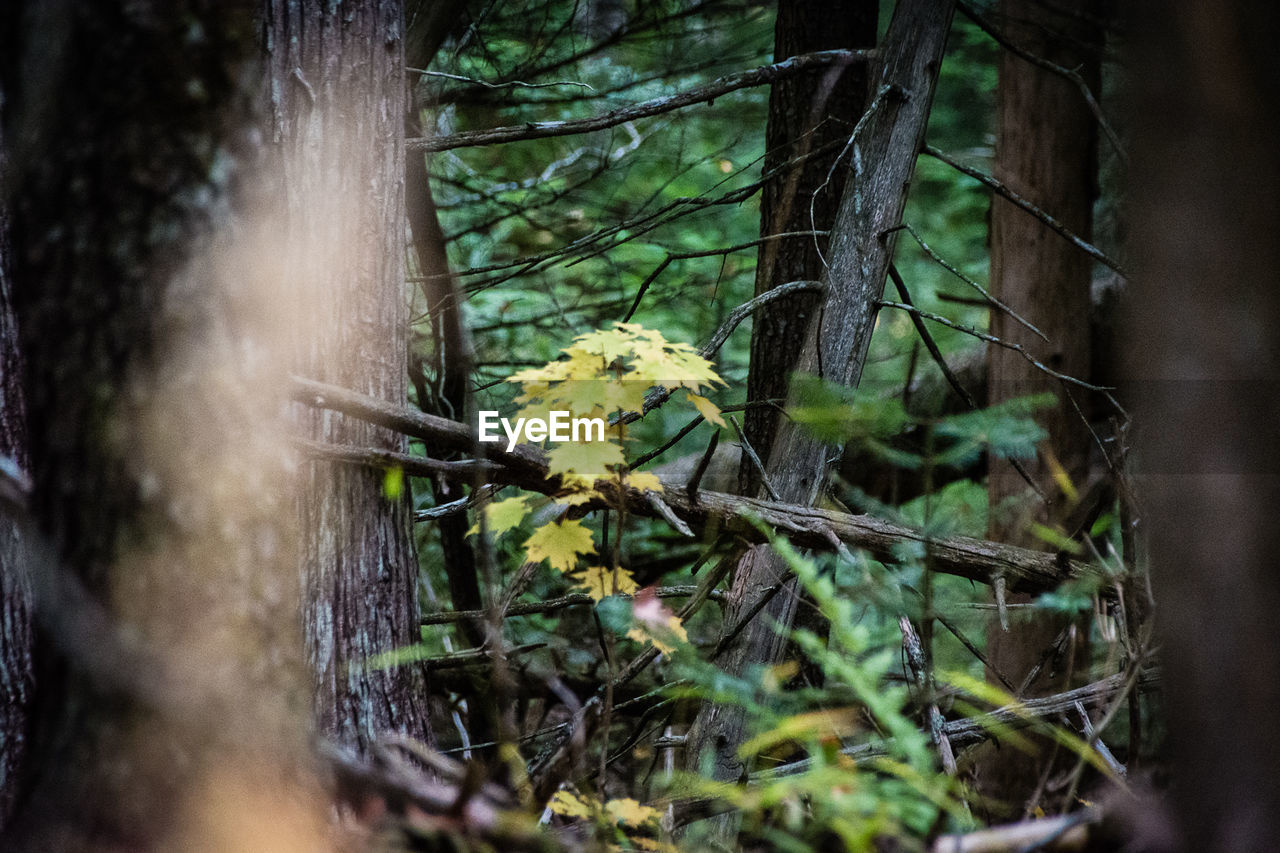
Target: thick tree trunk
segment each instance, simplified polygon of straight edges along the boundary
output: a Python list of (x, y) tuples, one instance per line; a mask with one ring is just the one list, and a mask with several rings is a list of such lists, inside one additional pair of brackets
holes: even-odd
[[(831, 168), (865, 108), (869, 67), (865, 64), (855, 64), (775, 81), (770, 94), (764, 173), (781, 172), (763, 186), (761, 205), (761, 236), (831, 229), (849, 171)], [(781, 0), (775, 25), (774, 62), (814, 50), (874, 48), (878, 17), (877, 2), (848, 3), (841, 0)], [(817, 294), (802, 292), (759, 311), (753, 319), (747, 400), (785, 399), (811, 316), (820, 300)], [(767, 241), (759, 247), (755, 285), (756, 296), (789, 281), (822, 279), (824, 255), (829, 251), (830, 237), (798, 236)], [(780, 413), (774, 407), (752, 407), (743, 414), (746, 436), (762, 459), (768, 458)], [(744, 457), (739, 476), (741, 494), (756, 495), (761, 485), (758, 470)], [(802, 164), (783, 170), (790, 161), (803, 158)]]
[(1169, 728), (1176, 772), (1174, 813), (1183, 831), (1183, 850), (1209, 852), (1274, 850), (1280, 834), (1280, 741), (1273, 735), (1280, 723), (1280, 576), (1276, 563), (1280, 548), (1280, 447), (1275, 440), (1280, 414), (1280, 240), (1280, 167), (1274, 149), (1280, 130), (1280, 7), (1237, 1), (1206, 5), (1181, 0), (1171, 4), (1141, 4), (1133, 21), (1149, 27), (1135, 65), (1139, 109), (1133, 171), (1139, 268), (1129, 326), (1128, 371), (1141, 395), (1139, 472), (1151, 545), (1151, 574), (1159, 606), (1156, 615), (1166, 669)]
[(296, 625), (297, 575), (287, 511), (291, 498), (280, 422), (281, 362), (271, 344), (274, 274), (249, 261), (263, 256), (254, 223), (241, 218), (256, 185), (245, 174), (259, 150), (254, 129), (254, 15), (243, 3), (135, 1), (126, 3), (18, 3), (5, 39), (7, 174), (13, 231), (12, 279), (24, 368), (32, 489), (23, 537), (38, 612), (31, 739), (5, 850), (105, 850), (190, 849), (190, 831), (218, 844), (256, 818), (249, 813), (213, 816), (221, 796), (273, 801), (276, 822), (298, 816), (279, 799), (298, 782), (305, 741), (303, 676)]
[[(1068, 81), (1005, 50), (999, 58), (995, 176), (1088, 240), (1095, 189), (1096, 122), (1077, 88)], [(1048, 344), (1001, 311), (992, 311), (990, 332), (1006, 342), (1021, 344), (1058, 372), (1087, 380), (1090, 376), (1090, 309), (1091, 259), (1034, 218), (997, 195), (991, 210), (991, 292), (1036, 326), (1050, 339)], [(1048, 434), (1036, 460), (1025, 467), (1048, 502), (1042, 501), (1008, 461), (991, 459), (988, 483), (990, 512), (988, 538), (1030, 547), (1045, 547), (1030, 531), (1031, 523), (1058, 525), (1073, 508), (1055, 480), (1052, 466), (1057, 463), (1082, 493), (1089, 473), (1090, 433), (1067, 396), (1069, 389), (1029, 364), (1019, 353), (992, 345), (988, 355), (988, 403), (993, 404), (1034, 393), (1055, 393), (1059, 404), (1036, 415)], [(1007, 36), (1022, 49), (1081, 73), (1097, 89), (1100, 32), (1086, 23), (1098, 9), (1095, 0), (1079, 0), (1054, 8), (1029, 0), (1005, 0), (1003, 20)], [(1071, 620), (1043, 613), (1022, 619), (1013, 617), (1007, 631), (994, 618), (987, 629), (988, 661), (1010, 684), (1019, 685)], [(1038, 752), (1030, 754), (1011, 748), (990, 751), (979, 767), (979, 788), (1020, 813), (1025, 799), (1036, 790), (1050, 742), (1038, 741)], [(1065, 658), (1048, 667), (1028, 689), (1029, 697), (1063, 690), (1071, 674)], [(1007, 597), (1008, 603), (1027, 603), (1032, 597), (1014, 592)], [(1001, 680), (989, 671), (988, 679), (999, 686)]]
[[(843, 384), (855, 386), (860, 377), (884, 283), (909, 180), (923, 136), (954, 5), (933, 0), (903, 0), (897, 8), (885, 39), (881, 64), (872, 75), (877, 87), (869, 115), (849, 154), (852, 167), (833, 229), (823, 303), (809, 325), (796, 369)], [(743, 674), (751, 665), (774, 662), (784, 647), (798, 597), (792, 582), (778, 586), (786, 564), (764, 545), (751, 549), (738, 564), (724, 617), (725, 631), (733, 636), (719, 662), (730, 673)], [(766, 468), (782, 500), (811, 506), (823, 486), (829, 461), (839, 451), (786, 420), (780, 425)], [(743, 738), (744, 714), (739, 706), (707, 703), (689, 733), (687, 750), (690, 767), (718, 779), (737, 779), (747, 770), (737, 752)], [(737, 624), (764, 596), (772, 600), (745, 625)]]
[[(25, 753), (29, 703), (32, 687), (30, 584), (25, 563), (21, 556), (21, 533), (15, 507), (0, 505), (0, 827), (4, 826), (11, 809), (14, 784)], [(22, 368), (9, 267), (10, 250), (7, 194), (0, 190), (0, 462), (12, 466), (10, 488), (16, 487), (14, 480), (25, 479), (30, 465), (27, 447), (25, 403), (22, 388)], [(0, 175), (4, 175), (3, 131), (0, 127)]]
[[(403, 119), (405, 112), (402, 3), (397, 0), (367, 0), (338, 6), (305, 0), (266, 0), (264, 18), (273, 131), (270, 141), (278, 155), (290, 231), (289, 275), (306, 284), (311, 296), (297, 320), (300, 373), (399, 404), (406, 399), (407, 303), (404, 285), (404, 178)], [(369, 667), (365, 660), (418, 642), (417, 564), (411, 533), (411, 505), (407, 486), (390, 482), (377, 470), (315, 459), (307, 464), (301, 506), (304, 541), (305, 624), (307, 656), (317, 676), (316, 713), (320, 729), (364, 748), (382, 731), (395, 730), (429, 740), (425, 670), (419, 665)], [(381, 428), (308, 410), (300, 412), (306, 436), (323, 442), (403, 451), (404, 438)]]

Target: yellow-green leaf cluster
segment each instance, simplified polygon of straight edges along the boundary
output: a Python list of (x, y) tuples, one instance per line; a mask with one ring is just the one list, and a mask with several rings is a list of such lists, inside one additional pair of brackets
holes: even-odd
[[(618, 323), (611, 328), (579, 335), (563, 352), (563, 357), (541, 367), (522, 370), (508, 378), (520, 385), (518, 418), (538, 418), (550, 422), (552, 412), (568, 412), (570, 419), (608, 418), (618, 413), (642, 411), (646, 393), (655, 386), (685, 389), (687, 399), (707, 420), (720, 426), (726, 425), (717, 407), (698, 392), (723, 384), (710, 362), (688, 344), (668, 341), (661, 333), (636, 324)], [(609, 429), (601, 441), (594, 432), (587, 441), (577, 438), (559, 443), (547, 452), (548, 473), (560, 478), (561, 490), (553, 497), (560, 506), (571, 507), (597, 500), (614, 501), (615, 489), (596, 489), (602, 480), (616, 487), (659, 492), (663, 489), (656, 474), (629, 471), (623, 445), (627, 434), (621, 421)], [(579, 559), (595, 552), (591, 531), (578, 520), (560, 520), (543, 524), (524, 542), (525, 560), (536, 563), (546, 560), (553, 569), (569, 575), (576, 585), (597, 600), (616, 593), (631, 594), (638, 590), (634, 578), (624, 569), (607, 569), (594, 564), (578, 571)], [(488, 503), (484, 510), (485, 528), (496, 537), (520, 525), (534, 508), (528, 495)], [(683, 626), (667, 611), (654, 625), (644, 625), (632, 632), (636, 638), (669, 651), (673, 642), (684, 641)], [(479, 532), (479, 524), (470, 528), (469, 535)]]
[(602, 566), (590, 566), (574, 578), (578, 586), (582, 588), (596, 601), (615, 594), (632, 594), (637, 591), (638, 586), (633, 576), (624, 568), (612, 569)]
[[(518, 496), (499, 501), (491, 502), (484, 507), (485, 523), (487, 530), (491, 535), (496, 537), (518, 526), (529, 512), (529, 500), (527, 496)], [(468, 536), (478, 534), (481, 528), (477, 522), (467, 532)]]
[[(687, 343), (667, 341), (660, 332), (629, 323), (617, 323), (613, 327), (579, 335), (563, 352), (564, 358), (541, 367), (517, 371), (509, 380), (521, 384), (521, 392), (516, 399), (522, 406), (518, 416), (548, 418), (552, 411), (568, 411), (571, 418), (604, 418), (621, 412), (642, 411), (645, 395), (654, 385), (686, 389), (687, 398), (708, 421), (722, 426), (726, 425), (717, 407), (698, 392), (723, 383), (709, 362)], [(566, 489), (592, 491), (594, 480), (615, 478), (626, 470), (622, 443), (624, 430), (619, 424), (603, 441), (567, 442), (549, 452), (549, 472), (561, 477)], [(659, 491), (656, 476), (632, 473), (630, 486)]]

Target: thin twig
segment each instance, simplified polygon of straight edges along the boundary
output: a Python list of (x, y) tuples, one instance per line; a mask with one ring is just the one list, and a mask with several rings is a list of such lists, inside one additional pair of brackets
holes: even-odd
[(970, 3), (960, 0), (957, 4), (958, 10), (971, 20), (1001, 46), (1020, 58), (1050, 72), (1060, 76), (1072, 83), (1078, 88), (1088, 107), (1122, 162), (1128, 166), (1129, 157), (1118, 135), (1106, 117), (1089, 84), (1076, 70), (1064, 67), (1020, 47), (1003, 34), (996, 26), (984, 18)]
[(1092, 244), (1077, 235), (1065, 225), (1017, 193), (997, 179), (978, 170), (963, 164), (933, 146), (924, 145), (923, 152), (951, 166), (961, 172), (979, 181), (1037, 219), (1099, 262), (1109, 267), (1127, 279), (1129, 274), (1124, 267)]
[(569, 86), (583, 88), (595, 93), (595, 88), (584, 82), (574, 81), (558, 81), (543, 83), (532, 83), (516, 80), (497, 83), (492, 83), (477, 79), (460, 75), (411, 67), (406, 67), (406, 71), (412, 72), (420, 75), (463, 82), (492, 90), (514, 87), (536, 89)]
[(742, 428), (736, 418), (730, 416), (729, 420), (738, 436), (742, 450), (755, 467), (761, 478), (761, 482), (770, 498), (776, 501), (780, 500), (779, 495), (770, 482), (766, 469), (762, 461), (748, 440)]
[[(976, 303), (995, 307), (1048, 343), (1050, 342), (1047, 336), (1034, 325), (992, 294), (975, 280), (966, 275), (940, 255), (925, 242), (909, 223), (901, 223), (888, 231), (901, 230), (907, 231), (926, 254), (939, 265), (982, 295), (983, 299)], [(946, 294), (938, 294), (938, 298), (945, 298)]]
[(712, 436), (705, 451), (688, 482), (685, 488), (691, 502), (696, 502), (699, 486), (704, 475), (712, 460), (720, 438), (720, 434), (717, 430)]
[(729, 247), (689, 252), (668, 252), (666, 257), (641, 283), (630, 307), (621, 321), (628, 322), (637, 310), (648, 288), (671, 263), (678, 260), (687, 260), (708, 257), (721, 256), (758, 246), (771, 241), (802, 236), (826, 236), (830, 233), (826, 231), (796, 231), (770, 235)]
[[(979, 405), (951, 369), (919, 315), (911, 312), (909, 315), (916, 330), (930, 355), (943, 374), (946, 380), (971, 410), (977, 410)], [(904, 303), (914, 308), (914, 303), (896, 266), (890, 263), (888, 270), (891, 279)], [(1047, 498), (1020, 460), (1010, 459), (1011, 464), (1042, 502), (1047, 503)]]
[(1108, 386), (1098, 386), (1053, 370), (1030, 355), (1022, 345), (1009, 342), (997, 337), (951, 320), (943, 316), (922, 310), (912, 305), (884, 300), (877, 303), (880, 307), (894, 308), (916, 314), (924, 318), (980, 339), (1017, 352), (1039, 370), (1063, 382), (1073, 384), (1091, 391), (1108, 392), (1115, 389)]

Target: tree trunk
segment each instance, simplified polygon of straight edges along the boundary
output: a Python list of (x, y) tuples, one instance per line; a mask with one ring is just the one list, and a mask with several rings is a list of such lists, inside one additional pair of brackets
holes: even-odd
[[(866, 105), (868, 66), (856, 64), (775, 81), (770, 93), (764, 174), (781, 171), (763, 187), (761, 203), (761, 236), (831, 229), (848, 173), (844, 168), (831, 169)], [(814, 50), (874, 48), (879, 5), (871, 2), (846, 3), (841, 0), (781, 0), (775, 25), (774, 62)], [(757, 311), (752, 331), (747, 400), (785, 399), (811, 315), (821, 299), (817, 294), (802, 292)], [(830, 237), (800, 236), (767, 241), (759, 247), (755, 284), (756, 296), (789, 281), (822, 279), (824, 255), (829, 251)], [(760, 458), (767, 460), (780, 414), (774, 407), (751, 407), (744, 414), (744, 431)], [(760, 474), (745, 456), (739, 474), (741, 494), (756, 495), (760, 488)], [(784, 170), (787, 162), (805, 157), (803, 164)]]
[[(406, 153), (406, 209), (423, 297), (431, 320), (432, 346), (431, 373), (418, 353), (410, 353), (411, 377), (415, 383), (419, 406), (425, 412), (461, 422), (466, 420), (472, 364), (472, 348), (462, 309), (463, 298), (450, 269), (445, 236), (439, 220), (426, 165), (428, 155), (423, 152)], [(465, 533), (471, 527), (465, 513), (447, 516), (436, 521), (452, 605), (456, 610), (479, 610), (484, 606), (474, 553)], [(458, 1), (433, 4), (432, 15), (421, 15), (423, 22), (410, 34), (409, 45), (415, 52), (405, 57), (409, 68), (427, 68), (462, 6)], [(462, 483), (442, 476), (432, 478), (433, 497), (438, 506), (463, 497)], [(467, 645), (478, 648), (484, 641), (482, 625), (466, 621), (458, 626)], [(411, 85), (406, 130), (411, 136), (423, 136)]]
[[(0, 827), (4, 826), (10, 814), (14, 786), (26, 749), (26, 733), (32, 681), (30, 599), (30, 583), (25, 562), (21, 557), (21, 534), (15, 507), (0, 505)], [(10, 275), (9, 223), (7, 213), (7, 194), (0, 193), (0, 458), (1, 463), (12, 466), (11, 480), (25, 479), (30, 466), (27, 448), (25, 404), (22, 389), (22, 368)], [(4, 175), (3, 131), (0, 127), (0, 175)]]
[[(1068, 81), (1005, 50), (999, 55), (995, 176), (1087, 240), (1090, 233), (1096, 176), (1095, 157), (1096, 122), (1077, 88)], [(1090, 291), (1092, 263), (1089, 257), (1002, 197), (995, 196), (991, 213), (991, 292), (1038, 328), (1050, 339), (1048, 344), (1002, 311), (991, 311), (990, 332), (1002, 340), (1024, 346), (1056, 371), (1085, 380), (1090, 376)], [(1032, 523), (1058, 526), (1074, 507), (1055, 481), (1052, 465), (1058, 463), (1082, 493), (1089, 473), (1090, 432), (1068, 398), (1069, 388), (1036, 369), (1017, 352), (991, 345), (988, 356), (988, 404), (1046, 391), (1057, 396), (1058, 404), (1037, 414), (1037, 422), (1049, 433), (1035, 461), (1024, 466), (1047, 501), (1042, 501), (1008, 461), (991, 459), (989, 470), (989, 539), (1031, 547), (1046, 547), (1029, 531)], [(1095, 0), (1076, 0), (1053, 8), (1026, 0), (1004, 0), (1005, 34), (1019, 47), (1065, 67), (1077, 69), (1096, 91), (1101, 33), (1087, 22), (1097, 11)], [(988, 663), (1018, 686), (1070, 622), (1067, 617), (1041, 613), (1025, 619), (1011, 618), (1007, 632), (996, 618), (987, 629)], [(979, 788), (986, 794), (1020, 812), (1025, 799), (1036, 789), (1051, 743), (1041, 739), (1034, 755), (1011, 748), (990, 751), (979, 767)], [(1026, 695), (1044, 695), (1065, 689), (1071, 673), (1065, 657), (1045, 667)], [(1028, 603), (1032, 596), (1013, 592), (1007, 596), (1008, 603)], [(998, 686), (1001, 681), (989, 670), (987, 679)]]
[(1128, 332), (1128, 371), (1139, 394), (1140, 453), (1138, 470), (1151, 546), (1151, 575), (1159, 607), (1156, 616), (1167, 679), (1165, 702), (1175, 769), (1175, 807), (1185, 851), (1272, 851), (1280, 834), (1280, 787), (1275, 784), (1280, 744), (1273, 735), (1280, 722), (1280, 644), (1275, 625), (1280, 608), (1280, 528), (1274, 515), (1280, 502), (1280, 449), (1275, 440), (1280, 411), (1280, 300), (1275, 271), (1280, 268), (1280, 172), (1274, 142), (1280, 132), (1280, 53), (1280, 9), (1270, 4), (1235, 2), (1206, 5), (1184, 0), (1170, 4), (1141, 4), (1133, 20), (1150, 27), (1134, 62), (1139, 109), (1133, 163), (1135, 238), (1139, 265)]
[[(284, 377), (272, 342), (275, 270), (262, 269), (259, 224), (242, 216), (262, 200), (247, 172), (257, 155), (254, 15), (243, 3), (15, 3), (6, 36), (6, 108), (13, 289), (24, 368), (32, 489), (22, 537), (37, 604), (31, 737), (5, 850), (109, 850), (190, 849), (192, 835), (229, 848), (228, 835), (262, 818), (218, 812), (225, 795), (267, 805), (273, 822), (320, 813), (303, 799), (285, 806), (303, 777), (305, 691), (296, 618), (298, 600), (283, 429), (277, 417)], [(293, 827), (306, 844), (319, 842), (313, 825)]]
[[(809, 325), (796, 369), (843, 384), (855, 385), (860, 377), (894, 243), (909, 180), (923, 136), (954, 5), (926, 0), (904, 0), (898, 6), (885, 38), (881, 63), (872, 76), (879, 86), (866, 122), (850, 153), (852, 169), (833, 228), (823, 304)], [(766, 545), (749, 550), (737, 566), (724, 617), (725, 633), (732, 636), (719, 663), (726, 671), (740, 676), (752, 665), (772, 663), (784, 646), (797, 599), (794, 582), (778, 585), (787, 567)], [(781, 422), (766, 468), (782, 500), (811, 506), (820, 492), (830, 459), (839, 451), (788, 421)], [(744, 713), (742, 707), (709, 703), (702, 708), (686, 743), (690, 768), (718, 779), (739, 779), (747, 769), (737, 753), (744, 736)], [(764, 596), (771, 599), (745, 626), (737, 624)]]
[[(289, 274), (307, 285), (311, 296), (298, 320), (298, 372), (398, 404), (406, 400), (407, 304), (404, 280), (405, 233), (403, 120), (405, 111), (402, 2), (375, 0), (337, 5), (299, 0), (266, 0), (264, 19), (273, 131), (271, 142), (278, 158), (282, 193), (287, 197), (290, 237)], [(304, 539), (305, 624), (307, 657), (317, 677), (316, 712), (320, 730), (364, 748), (386, 729), (429, 740), (425, 669), (418, 664), (365, 666), (366, 659), (418, 643), (417, 562), (411, 534), (411, 505), (408, 485), (375, 469), (316, 459), (307, 464), (301, 509)], [(405, 439), (391, 431), (313, 410), (298, 412), (307, 438), (337, 444), (404, 452)]]

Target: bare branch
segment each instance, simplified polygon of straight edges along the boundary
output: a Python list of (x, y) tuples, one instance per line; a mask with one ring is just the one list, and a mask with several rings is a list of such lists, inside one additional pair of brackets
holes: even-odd
[(1064, 382), (1076, 385), (1090, 391), (1107, 392), (1114, 389), (1109, 387), (1093, 385), (1077, 378), (1052, 370), (1029, 354), (1020, 344), (1012, 343), (949, 319), (941, 315), (919, 309), (913, 305), (884, 300), (877, 302), (882, 307), (895, 308), (941, 324), (988, 342), (1019, 353), (1038, 369), (1050, 376)]
[(1064, 78), (1076, 86), (1122, 162), (1128, 165), (1129, 159), (1118, 135), (1103, 112), (1087, 81), (1075, 70), (1064, 67), (1021, 48), (1010, 40), (993, 24), (982, 16), (974, 6), (963, 0), (959, 0), (957, 8), (1002, 47), (1024, 60), (1039, 67)]
[[(1134, 687), (1125, 673), (1118, 673), (1093, 683), (1059, 694), (1026, 700), (1020, 703), (1004, 706), (988, 713), (945, 722), (944, 732), (954, 746), (963, 747), (978, 743), (992, 736), (995, 732), (1021, 729), (1074, 710), (1077, 704), (1088, 707), (1101, 706), (1123, 696)], [(752, 780), (772, 778), (803, 772), (808, 769), (810, 762), (806, 759), (752, 774)], [(858, 760), (885, 753), (885, 746), (876, 744), (862, 744), (841, 750), (845, 754)], [(1160, 683), (1160, 673), (1156, 670), (1146, 670), (1136, 682), (1139, 689), (1154, 687)]]
[[(750, 542), (763, 542), (767, 538), (756, 525), (760, 522), (801, 547), (825, 552), (835, 550), (836, 543), (865, 550), (877, 559), (896, 562), (898, 547), (906, 541), (929, 545), (936, 571), (986, 583), (1003, 576), (1011, 589), (1034, 591), (1052, 589), (1064, 580), (1097, 572), (1089, 564), (1060, 555), (967, 537), (932, 539), (921, 531), (871, 517), (700, 490), (696, 504), (688, 498), (681, 483), (665, 483), (663, 494), (665, 504), (694, 531), (713, 529), (737, 535)], [(344, 389), (304, 379), (294, 379), (293, 398), (307, 404), (339, 411), (426, 441), (428, 448), (469, 450), (476, 445), (473, 427), (400, 407)], [(485, 445), (491, 462), (498, 463), (492, 472), (492, 480), (551, 495), (559, 489), (559, 480), (549, 477), (544, 454), (536, 446), (518, 445), (510, 453), (498, 445)], [(628, 512), (652, 518), (657, 514), (639, 491), (628, 490)], [(601, 489), (615, 488), (603, 480), (596, 484)]]
[(982, 183), (1039, 220), (1057, 233), (1101, 263), (1128, 279), (1129, 273), (1120, 264), (1092, 244), (1077, 235), (1069, 228), (995, 178), (969, 166), (965, 165), (933, 146), (925, 145), (922, 151)]
[(673, 95), (656, 98), (583, 119), (546, 122), (531, 122), (521, 125), (462, 132), (445, 136), (412, 138), (405, 141), (409, 150), (438, 151), (592, 132), (704, 102), (710, 103), (720, 96), (745, 88), (763, 85), (817, 68), (865, 62), (874, 57), (875, 51), (829, 50), (796, 56), (777, 63), (725, 76), (708, 83)]

